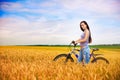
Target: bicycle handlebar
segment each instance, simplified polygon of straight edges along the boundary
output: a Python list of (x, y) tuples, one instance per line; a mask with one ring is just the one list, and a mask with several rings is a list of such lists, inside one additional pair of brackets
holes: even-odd
[(73, 41), (69, 44), (71, 45), (72, 43), (74, 46), (75, 48), (77, 44), (76, 45), (75, 41)]
[[(78, 45), (74, 42), (76, 41), (71, 41), (71, 43), (69, 45), (70, 48), (72, 45), (72, 43), (74, 48), (73, 49), (77, 51), (81, 51), (79, 49), (75, 49), (75, 47)], [(93, 48), (92, 50), (92, 54), (95, 50), (96, 51), (100, 50), (97, 48)]]

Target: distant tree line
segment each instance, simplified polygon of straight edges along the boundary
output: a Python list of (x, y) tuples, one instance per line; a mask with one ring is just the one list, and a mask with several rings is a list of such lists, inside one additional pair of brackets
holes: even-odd
[[(16, 45), (19, 46), (56, 46), (54, 47), (59, 46), (63, 47), (61, 46), (65, 47), (66, 46), (66, 47), (71, 45), (59, 45), (60, 44), (56, 45), (51, 45), (43, 44), (39, 44), (37, 45)], [(95, 45), (89, 45), (92, 46), (120, 46), (120, 44), (97, 44)], [(78, 44), (77, 46), (79, 46)]]

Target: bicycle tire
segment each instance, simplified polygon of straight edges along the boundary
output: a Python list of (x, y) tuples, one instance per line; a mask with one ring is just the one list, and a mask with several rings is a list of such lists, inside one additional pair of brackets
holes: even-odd
[(65, 61), (63, 62), (68, 62), (69, 59), (71, 62), (75, 62), (74, 61), (70, 54), (60, 54), (56, 56), (53, 60), (54, 61), (56, 61), (60, 59), (61, 58), (65, 57)]
[(94, 63), (100, 60), (102, 60), (106, 62), (108, 65), (109, 63), (109, 62), (106, 58), (102, 57), (97, 57), (90, 62)]

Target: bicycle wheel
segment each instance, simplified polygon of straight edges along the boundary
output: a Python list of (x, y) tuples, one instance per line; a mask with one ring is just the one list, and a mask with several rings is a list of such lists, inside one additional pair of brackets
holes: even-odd
[(108, 64), (109, 64), (109, 62), (106, 58), (102, 57), (97, 57), (90, 62), (95, 63), (96, 61), (96, 63), (100, 62), (104, 62)]
[(63, 62), (67, 63), (65, 62), (71, 61), (69, 62), (74, 62), (74, 61), (70, 54), (60, 54), (56, 56), (53, 60), (54, 61)]

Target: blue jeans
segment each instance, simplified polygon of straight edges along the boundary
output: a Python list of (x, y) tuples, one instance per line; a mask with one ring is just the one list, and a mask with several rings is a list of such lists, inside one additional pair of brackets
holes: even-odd
[(89, 63), (90, 59), (90, 50), (89, 46), (86, 46), (80, 50), (80, 53), (78, 57), (78, 62), (81, 62), (83, 59), (83, 55), (84, 57), (85, 63)]

